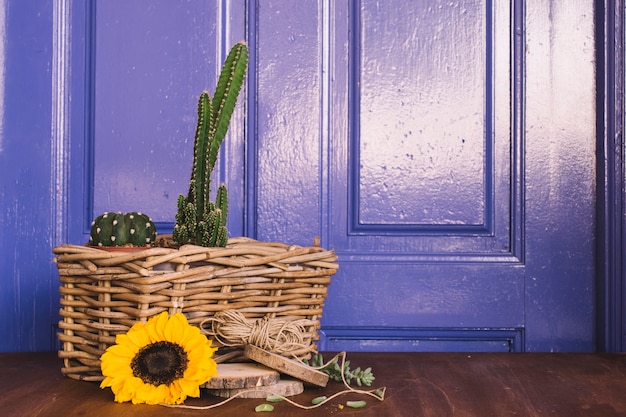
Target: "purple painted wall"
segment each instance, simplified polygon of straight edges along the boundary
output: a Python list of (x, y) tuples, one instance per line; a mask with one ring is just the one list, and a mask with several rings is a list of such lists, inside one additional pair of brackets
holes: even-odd
[[(217, 71), (229, 45), (246, 38), (252, 52), (246, 92), (240, 100), (219, 166), (218, 180), (227, 182), (231, 203), (230, 234), (309, 245), (316, 235), (339, 255), (340, 269), (331, 286), (322, 322), (323, 350), (412, 350), (587, 351), (595, 349), (596, 289), (596, 208), (609, 204), (602, 198), (596, 199), (596, 186), (606, 161), (596, 157), (596, 122), (604, 109), (596, 98), (594, 10), (585, 2), (441, 2), (309, 1), (123, 2), (21, 2), (10, 0), (2, 3), (2, 128), (0, 132), (1, 213), (0, 330), (11, 336), (0, 342), (0, 350), (54, 350), (53, 324), (57, 322), (58, 284), (50, 250), (56, 243), (86, 241), (89, 221), (104, 210), (148, 212), (164, 232), (171, 229), (178, 194), (185, 193), (190, 169), (196, 97), (204, 89), (213, 90)], [(602, 238), (617, 226), (613, 223), (600, 227)]]

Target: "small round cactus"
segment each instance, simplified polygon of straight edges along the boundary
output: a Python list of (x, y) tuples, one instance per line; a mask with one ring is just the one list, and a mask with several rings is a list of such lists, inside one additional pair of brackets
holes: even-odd
[(95, 246), (123, 246), (127, 245), (138, 246), (147, 246), (153, 244), (156, 238), (156, 228), (149, 216), (138, 212), (131, 212), (126, 214), (110, 212), (105, 212), (96, 218), (92, 223), (90, 235), (90, 245)]

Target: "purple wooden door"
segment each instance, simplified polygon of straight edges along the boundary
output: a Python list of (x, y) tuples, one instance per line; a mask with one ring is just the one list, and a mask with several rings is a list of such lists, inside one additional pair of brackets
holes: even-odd
[(90, 220), (102, 210), (147, 212), (157, 221), (162, 232), (171, 230), (178, 193), (185, 193), (190, 169), (196, 97), (204, 89), (213, 89), (218, 68), (230, 44), (245, 38), (251, 47), (251, 59), (246, 96), (241, 98), (219, 167), (218, 180), (227, 182), (231, 203), (230, 234), (309, 245), (315, 236), (339, 254), (340, 269), (330, 288), (323, 320), (323, 350), (593, 350), (594, 326), (595, 99), (593, 6), (584, 1), (376, 1), (372, 0), (244, 1), (118, 1), (59, 2), (55, 7), (55, 138), (61, 157), (56, 158), (54, 202), (59, 218), (54, 239), (85, 242)]
[(592, 13), (579, 3), (522, 5), (523, 2), (299, 1), (231, 2), (225, 9), (218, 3), (100, 2), (94, 12), (93, 211), (139, 209), (148, 212), (167, 229), (173, 216), (176, 196), (185, 190), (190, 163), (195, 97), (204, 88), (213, 88), (217, 61), (231, 42), (246, 36), (253, 51), (247, 102), (242, 101), (226, 149), (221, 172), (235, 205), (231, 219), (231, 233), (308, 245), (316, 235), (339, 254), (341, 270), (331, 287), (323, 322), (323, 349), (414, 350), (590, 350), (593, 332), (594, 116)]
[(261, 238), (305, 242), (316, 234), (339, 254), (341, 269), (331, 287), (323, 322), (324, 348), (332, 350), (583, 350), (593, 347), (594, 143), (593, 21), (590, 4), (539, 2), (525, 7), (522, 2), (362, 1), (330, 2), (260, 2), (255, 10), (256, 79), (248, 115), (256, 131), (253, 201), (248, 206), (248, 228)]

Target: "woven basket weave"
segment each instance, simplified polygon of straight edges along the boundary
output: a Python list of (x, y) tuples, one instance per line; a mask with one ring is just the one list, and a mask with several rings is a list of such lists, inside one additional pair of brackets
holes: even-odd
[(87, 246), (61, 245), (53, 249), (60, 278), (61, 314), (59, 340), (63, 344), (58, 356), (63, 359), (62, 372), (69, 377), (81, 380), (102, 381), (99, 358), (108, 347), (115, 343), (115, 334), (126, 333), (135, 322), (144, 322), (163, 311), (184, 313), (190, 324), (198, 326), (218, 312), (228, 310), (237, 311), (249, 319), (274, 318), (297, 320), (306, 324), (303, 351), (290, 352), (297, 356), (309, 354), (316, 349), (317, 333), (330, 278), (338, 268), (336, 254), (318, 246), (304, 247), (262, 242), (246, 238), (230, 239), (227, 248), (210, 248), (188, 245), (178, 249), (158, 247), (132, 252), (110, 252)]

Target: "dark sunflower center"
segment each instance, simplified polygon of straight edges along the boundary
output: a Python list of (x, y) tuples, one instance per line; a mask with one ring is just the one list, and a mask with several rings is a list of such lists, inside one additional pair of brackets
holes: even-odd
[(145, 346), (134, 357), (131, 362), (131, 367), (133, 371), (133, 375), (141, 379), (146, 383), (156, 386), (163, 384), (168, 385), (174, 381), (182, 377), (187, 367), (188, 361), (187, 355), (182, 346), (168, 341), (160, 341)]

